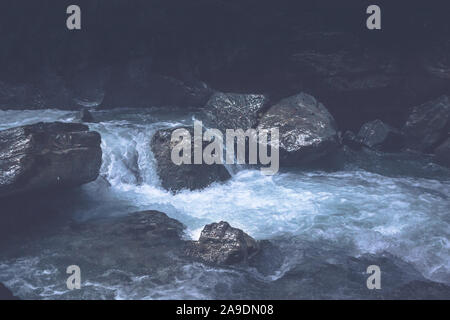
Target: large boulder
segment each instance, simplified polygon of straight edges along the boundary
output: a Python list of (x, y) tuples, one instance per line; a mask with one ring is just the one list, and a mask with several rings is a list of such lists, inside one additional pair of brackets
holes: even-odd
[(283, 99), (268, 110), (261, 119), (258, 128), (262, 129), (279, 128), (280, 139), (279, 143), (280, 147), (280, 164), (288, 166), (309, 163), (315, 160), (323, 157), (335, 151), (339, 144), (338, 134), (336, 129), (336, 125), (333, 117), (328, 111), (323, 104), (310, 95), (305, 93), (301, 93), (294, 96)]
[(201, 233), (199, 240), (190, 242), (186, 245), (186, 254), (189, 256), (207, 263), (221, 265), (230, 265), (234, 264), (247, 263), (249, 259), (258, 252), (259, 248), (258, 242), (241, 230), (230, 226), (227, 222), (222, 221), (218, 223), (213, 223), (205, 226)]
[(0, 131), (0, 197), (10, 196), (36, 190), (41, 191), (53, 188), (66, 188), (78, 186), (95, 180), (99, 174), (102, 158), (102, 151), (100, 147), (101, 137), (97, 132), (90, 131), (87, 126), (82, 124), (53, 122), (55, 123), (40, 123), (18, 127)]
[(432, 152), (437, 145), (446, 137), (450, 124), (450, 101), (449, 96), (443, 95), (436, 99), (415, 107), (412, 110), (403, 128), (403, 131), (406, 137), (406, 148), (422, 152)]
[[(224, 181), (230, 178), (231, 176), (223, 165), (217, 164), (207, 165), (207, 164), (184, 164), (176, 165), (172, 160), (171, 156), (172, 148), (177, 142), (171, 142), (172, 132), (177, 129), (185, 129), (191, 133), (191, 158), (193, 163), (194, 145), (193, 127), (178, 127), (176, 128), (160, 130), (156, 132), (151, 141), (151, 148), (157, 163), (157, 172), (161, 180), (162, 187), (168, 190), (175, 192), (185, 189), (193, 190), (205, 188), (212, 183), (218, 181)], [(204, 146), (208, 143), (203, 142)]]
[(257, 126), (258, 120), (267, 104), (268, 100), (266, 96), (258, 94), (247, 94), (225, 93), (214, 93), (204, 107), (209, 119), (215, 127), (221, 130), (225, 134), (225, 129), (242, 129), (245, 131), (250, 128), (254, 128)]
[(404, 142), (404, 138), (401, 132), (397, 129), (385, 123), (380, 120), (374, 120), (363, 125), (360, 130), (357, 136), (358, 140), (368, 147), (382, 151), (399, 151), (403, 146)]
[(0, 284), (0, 300), (18, 300), (18, 298), (14, 296), (12, 292), (5, 286), (1, 283)]
[(437, 148), (436, 148), (434, 152), (436, 156), (436, 160), (438, 163), (448, 167), (450, 167), (450, 138), (446, 138), (448, 139), (443, 143)]

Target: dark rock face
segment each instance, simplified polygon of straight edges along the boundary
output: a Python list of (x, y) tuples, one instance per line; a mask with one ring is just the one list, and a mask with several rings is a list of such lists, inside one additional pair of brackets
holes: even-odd
[(100, 107), (104, 109), (126, 107), (178, 106), (185, 107), (201, 107), (207, 102), (213, 91), (202, 82), (194, 80), (188, 81), (183, 81), (167, 76), (160, 75), (152, 72), (151, 61), (147, 59), (131, 61), (125, 68), (117, 68), (113, 70), (110, 78), (106, 85), (104, 99)]
[[(449, 94), (450, 70), (448, 58), (450, 50), (449, 23), (444, 9), (437, 5), (430, 7), (425, 4), (412, 4), (406, 1), (383, 1), (382, 8), (392, 14), (382, 19), (389, 26), (390, 33), (381, 34), (362, 30), (355, 18), (366, 12), (367, 4), (357, 0), (349, 0), (344, 3), (326, 0), (318, 4), (301, 1), (284, 1), (280, 2), (247, 0), (233, 1), (188, 1), (135, 0), (136, 5), (130, 6), (127, 0), (79, 0), (78, 4), (90, 14), (88, 24), (96, 26), (83, 36), (67, 36), (66, 28), (60, 28), (59, 12), (65, 12), (67, 4), (43, 0), (38, 5), (17, 1), (13, 4), (0, 4), (0, 33), (3, 40), (0, 62), (5, 90), (0, 89), (0, 108), (33, 108), (79, 106), (79, 100), (94, 101), (99, 104), (106, 89), (104, 108), (162, 103), (168, 104), (184, 102), (202, 96), (201, 81), (222, 92), (245, 92), (266, 93), (278, 99), (303, 91), (318, 97), (327, 107), (343, 130), (358, 130), (362, 124), (374, 119), (379, 119), (398, 127), (403, 124), (408, 108), (443, 94)], [(142, 60), (148, 60), (144, 80), (133, 80), (137, 65)], [(36, 13), (27, 17), (28, 23), (23, 23), (24, 11)], [(112, 72), (111, 78), (101, 75), (104, 69)], [(410, 17), (407, 21), (398, 19), (398, 15)], [(90, 73), (94, 66), (101, 70)], [(91, 18), (102, 15), (101, 21)], [(123, 23), (117, 24), (118, 16)]]
[(51, 72), (36, 77), (36, 79), (29, 80), (28, 82), (14, 83), (9, 83), (0, 81), (0, 109), (32, 109), (51, 108), (70, 109), (76, 107), (76, 103), (72, 100), (71, 92), (64, 86), (63, 80), (59, 76)]
[(256, 240), (255, 240), (241, 230), (230, 226), (227, 222), (222, 222), (206, 225), (201, 233), (199, 240), (188, 243), (186, 250), (186, 254), (189, 256), (207, 263), (222, 265), (230, 265), (234, 264), (247, 263), (252, 256), (257, 253), (259, 249), (259, 245)]
[(435, 147), (444, 139), (446, 138), (450, 125), (450, 103), (449, 96), (445, 95), (433, 100), (419, 106), (414, 107), (403, 128), (403, 131), (406, 137), (406, 147), (410, 149), (422, 152), (432, 152)]
[(34, 190), (40, 191), (52, 188), (69, 188), (93, 181), (98, 177), (102, 159), (102, 152), (100, 146), (101, 136), (96, 132), (90, 131), (86, 125), (81, 124), (56, 122), (54, 123), (39, 123), (0, 131), (0, 197), (10, 196)]
[[(43, 103), (35, 103), (35, 107), (52, 105), (61, 108), (71, 97), (71, 91), (77, 97), (97, 98), (104, 88), (101, 75), (91, 86), (74, 86), (94, 65), (108, 70), (121, 69), (109, 82), (104, 106), (139, 104), (138, 97), (142, 95), (143, 103), (154, 103), (152, 96), (161, 92), (145, 93), (146, 88), (160, 88), (149, 84), (128, 81), (128, 63), (141, 59), (151, 59), (151, 73), (178, 79), (185, 83), (195, 83), (195, 79), (202, 80), (215, 89), (226, 92), (247, 92), (266, 93), (278, 98), (287, 97), (301, 91), (311, 92), (326, 105), (342, 129), (356, 131), (364, 123), (374, 119), (380, 119), (395, 126), (401, 125), (410, 106), (420, 104), (435, 96), (449, 93), (449, 23), (444, 8), (438, 5), (430, 6), (423, 2), (413, 4), (407, 1), (383, 1), (382, 8), (392, 14), (383, 17), (383, 24), (389, 25), (389, 33), (380, 34), (361, 29), (361, 24), (357, 17), (364, 14), (368, 4), (358, 0), (342, 2), (323, 0), (319, 4), (302, 1), (258, 1), (252, 0), (226, 1), (136, 0), (132, 7), (127, 0), (78, 0), (83, 11), (89, 12), (87, 24), (95, 26), (82, 36), (75, 35), (67, 36), (67, 29), (58, 27), (61, 23), (60, 12), (65, 12), (68, 3), (43, 0), (39, 4), (22, 1), (0, 4), (0, 33), (3, 40), (0, 56), (1, 81), (16, 89), (0, 93), (1, 107), (21, 107), (25, 96), (32, 96)], [(31, 76), (44, 73), (55, 86), (37, 86), (27, 83)], [(23, 95), (23, 91), (40, 91), (40, 94)], [(97, 88), (92, 93), (84, 87)], [(29, 12), (24, 23), (24, 11)], [(165, 93), (166, 102), (172, 98)], [(397, 16), (408, 16), (407, 21)], [(92, 17), (103, 16), (100, 21)], [(39, 99), (46, 95), (50, 99)]]
[[(161, 180), (162, 187), (168, 190), (175, 192), (185, 189), (191, 190), (204, 188), (216, 181), (225, 181), (231, 177), (226, 168), (222, 165), (214, 164), (210, 165), (204, 164), (194, 164), (194, 142), (193, 127), (179, 127), (177, 128), (161, 130), (156, 132), (151, 141), (151, 148), (157, 162), (157, 172)], [(184, 164), (178, 165), (174, 164), (171, 158), (172, 147), (177, 143), (171, 143), (172, 132), (176, 129), (187, 129), (191, 134), (191, 156), (192, 164)], [(203, 142), (205, 146), (208, 143)]]
[(347, 131), (343, 134), (342, 139), (342, 144), (347, 146), (355, 150), (360, 150), (364, 145), (358, 137), (351, 131)]
[(249, 94), (221, 93), (215, 93), (210, 98), (205, 107), (208, 117), (216, 128), (218, 128), (224, 135), (226, 129), (237, 129), (241, 128), (245, 131), (250, 128), (254, 128), (257, 126), (258, 120), (267, 104), (268, 99), (265, 95)]
[(436, 148), (434, 152), (436, 156), (436, 160), (438, 163), (448, 167), (450, 167), (450, 138), (447, 138), (447, 140), (437, 148)]
[(370, 122), (363, 125), (358, 134), (357, 138), (365, 145), (371, 148), (376, 149), (382, 151), (399, 151), (403, 146), (404, 142), (404, 138), (400, 131), (390, 126), (379, 120), (375, 120)]
[(0, 284), (0, 300), (18, 300), (18, 298), (14, 296), (12, 292), (6, 287), (1, 283)]
[(258, 128), (263, 129), (267, 129), (278, 127), (280, 136), (280, 164), (288, 166), (301, 164), (310, 162), (323, 157), (335, 150), (339, 146), (338, 136), (334, 119), (322, 103), (318, 101), (312, 96), (305, 93), (301, 93), (296, 95), (282, 100), (270, 108), (263, 116), (260, 121)]
[(104, 83), (108, 76), (108, 73), (105, 68), (100, 69), (94, 66), (85, 67), (80, 70), (74, 70), (65, 75), (49, 69), (45, 69), (36, 74), (28, 75), (24, 80), (18, 81), (8, 79), (0, 80), (0, 109), (38, 109), (53, 108), (75, 110), (85, 107), (90, 107), (99, 105), (103, 98), (104, 90)]

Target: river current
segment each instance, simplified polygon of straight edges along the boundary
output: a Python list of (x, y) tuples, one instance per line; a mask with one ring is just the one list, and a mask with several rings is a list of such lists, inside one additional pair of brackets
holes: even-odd
[[(387, 289), (414, 283), (432, 283), (450, 285), (450, 171), (423, 159), (412, 160), (379, 155), (354, 161), (338, 171), (282, 170), (275, 176), (265, 176), (257, 169), (229, 167), (233, 177), (225, 183), (216, 183), (201, 191), (183, 191), (175, 195), (162, 189), (155, 168), (155, 161), (149, 146), (151, 138), (157, 129), (191, 124), (199, 115), (193, 112), (179, 111), (121, 109), (92, 112), (97, 122), (88, 125), (102, 135), (103, 164), (97, 181), (85, 185), (66, 198), (56, 199), (54, 205), (61, 212), (59, 220), (36, 233), (11, 239), (0, 245), (0, 281), (10, 287), (15, 294), (26, 299), (69, 299), (78, 298), (101, 299), (257, 299), (364, 298), (377, 297), (366, 288), (366, 268), (371, 264), (379, 264), (382, 271), (382, 283)], [(138, 266), (140, 259), (120, 259), (121, 250), (114, 249), (130, 243), (118, 236), (106, 235), (91, 230), (65, 234), (63, 230), (68, 221), (85, 226), (96, 223), (100, 219), (114, 219), (139, 210), (160, 210), (186, 225), (186, 238), (197, 239), (204, 224), (224, 220), (255, 238), (271, 240), (278, 246), (276, 252), (260, 258), (258, 265), (239, 268), (215, 268), (198, 263), (188, 263), (181, 261), (156, 261), (149, 268)], [(43, 121), (75, 122), (78, 112), (49, 110), (0, 111), (0, 129)], [(66, 267), (71, 264), (81, 265), (84, 289), (71, 291), (66, 288)], [(96, 243), (95, 249), (86, 245), (74, 253), (67, 248), (84, 237)], [(87, 257), (95, 256), (100, 245), (106, 250), (97, 266)], [(450, 298), (447, 290), (443, 290), (443, 298)]]

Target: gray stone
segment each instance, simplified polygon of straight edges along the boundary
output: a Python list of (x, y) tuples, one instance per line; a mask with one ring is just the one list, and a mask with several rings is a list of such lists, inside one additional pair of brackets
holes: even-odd
[(444, 95), (436, 99), (415, 107), (412, 110), (403, 128), (403, 131), (406, 137), (406, 147), (410, 149), (422, 152), (432, 152), (437, 145), (447, 134), (450, 123), (450, 100), (448, 96)]
[(308, 163), (325, 156), (335, 151), (339, 144), (338, 134), (336, 129), (336, 125), (333, 117), (328, 111), (323, 104), (310, 95), (305, 93), (301, 93), (294, 96), (286, 98), (282, 100), (273, 106), (265, 113), (260, 121), (258, 129), (268, 129), (276, 127), (280, 129), (280, 164), (288, 166)]
[(198, 241), (189, 242), (186, 247), (186, 255), (207, 263), (221, 265), (229, 265), (247, 263), (251, 257), (259, 251), (259, 246), (258, 242), (241, 230), (230, 226), (227, 222), (222, 221), (218, 223), (213, 223), (205, 226)]
[[(227, 170), (223, 165), (215, 164), (210, 165), (204, 164), (193, 164), (194, 158), (193, 154), (194, 150), (194, 143), (192, 138), (191, 151), (192, 164), (184, 164), (178, 165), (174, 164), (171, 158), (171, 135), (174, 130), (183, 128), (187, 130), (191, 133), (193, 139), (193, 127), (180, 127), (178, 128), (166, 129), (157, 131), (151, 141), (151, 148), (157, 163), (157, 172), (161, 180), (162, 187), (168, 190), (175, 192), (185, 189), (193, 190), (204, 188), (217, 181), (225, 181), (231, 177)], [(208, 144), (204, 141), (204, 145)]]
[(205, 109), (209, 119), (214, 127), (219, 129), (225, 134), (225, 129), (242, 129), (245, 131), (250, 128), (254, 128), (257, 126), (258, 120), (267, 104), (268, 99), (265, 95), (251, 94), (221, 93), (214, 93), (206, 104)]
[(397, 129), (385, 123), (380, 120), (374, 120), (363, 125), (360, 130), (357, 136), (358, 140), (368, 147), (382, 151), (399, 151), (403, 147), (404, 143), (404, 138), (401, 132)]
[(82, 124), (53, 122), (55, 123), (40, 123), (18, 127), (0, 131), (0, 197), (10, 196), (31, 191), (41, 191), (52, 188), (66, 188), (78, 186), (95, 180), (99, 174), (102, 158), (102, 151), (100, 147), (101, 137), (97, 132), (90, 131), (87, 126)]

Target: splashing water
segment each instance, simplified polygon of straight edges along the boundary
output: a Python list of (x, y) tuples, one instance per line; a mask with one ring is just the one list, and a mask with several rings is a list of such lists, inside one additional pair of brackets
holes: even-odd
[[(188, 237), (196, 239), (205, 224), (224, 220), (259, 239), (284, 239), (285, 249), (294, 252), (291, 257), (283, 259), (276, 268), (266, 275), (252, 269), (238, 270), (213, 268), (198, 264), (183, 264), (161, 268), (156, 274), (137, 274), (126, 264), (117, 266), (117, 270), (105, 270), (85, 282), (84, 298), (146, 299), (183, 298), (191, 299), (280, 297), (265, 287), (267, 282), (282, 285), (284, 277), (306, 263), (301, 253), (295, 254), (295, 241), (302, 239), (302, 244), (330, 243), (338, 246), (339, 253), (334, 260), (324, 253), (321, 260), (338, 266), (337, 260), (343, 255), (359, 258), (369, 255), (389, 254), (402, 260), (416, 270), (421, 277), (450, 285), (450, 215), (450, 173), (442, 167), (440, 177), (421, 177), (404, 175), (388, 176), (356, 168), (334, 172), (287, 170), (274, 176), (264, 176), (257, 170), (240, 170), (226, 183), (216, 183), (201, 191), (183, 191), (175, 195), (162, 189), (155, 169), (156, 163), (150, 148), (150, 139), (157, 129), (192, 124), (193, 114), (181, 111), (169, 112), (159, 109), (94, 111), (98, 123), (89, 124), (90, 128), (102, 134), (103, 163), (99, 179), (81, 188), (82, 201), (78, 199), (69, 205), (70, 216), (78, 221), (88, 222), (94, 218), (122, 216), (135, 211), (152, 209), (162, 211), (186, 225)], [(55, 285), (56, 280), (65, 276), (57, 252), (58, 243), (42, 243), (40, 251), (25, 257), (17, 254), (0, 255), (0, 281), (4, 281), (24, 297), (57, 298), (72, 298), (63, 284)], [(0, 129), (42, 121), (74, 121), (77, 113), (68, 111), (42, 110), (36, 111), (0, 111)], [(308, 297), (308, 287), (303, 278), (297, 280), (305, 286), (298, 297)], [(317, 296), (321, 297), (346, 297), (343, 293)], [(233, 286), (243, 281), (247, 289), (237, 289)], [(23, 244), (13, 244), (9, 252), (19, 249)], [(105, 237), (105, 242), (115, 240)]]

